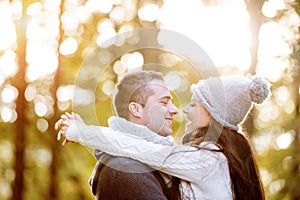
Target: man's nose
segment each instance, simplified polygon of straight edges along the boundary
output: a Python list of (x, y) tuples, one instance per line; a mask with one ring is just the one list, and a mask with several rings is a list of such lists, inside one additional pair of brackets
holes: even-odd
[(178, 113), (179, 111), (177, 107), (172, 103), (170, 103), (170, 113), (174, 115)]

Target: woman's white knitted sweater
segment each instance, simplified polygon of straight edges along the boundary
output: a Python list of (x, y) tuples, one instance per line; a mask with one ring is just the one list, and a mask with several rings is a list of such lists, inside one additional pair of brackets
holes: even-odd
[[(86, 125), (84, 122), (77, 120), (69, 120), (69, 128), (67, 129), (66, 138), (69, 140), (79, 142), (83, 145), (100, 150), (115, 156), (121, 156), (133, 158), (167, 174), (173, 175), (182, 179), (180, 186), (181, 190), (182, 199), (207, 199), (216, 200), (220, 199), (225, 200), (233, 199), (232, 194), (230, 178), (227, 160), (223, 153), (201, 149), (200, 150), (192, 147), (179, 145), (169, 146), (148, 142), (146, 138), (159, 139), (164, 139), (144, 126), (137, 125), (132, 127), (132, 122), (130, 128), (135, 131), (141, 131), (145, 137), (139, 137), (121, 132), (116, 131), (111, 128), (90, 125)], [(218, 147), (210, 143), (201, 143), (205, 148), (218, 149)]]

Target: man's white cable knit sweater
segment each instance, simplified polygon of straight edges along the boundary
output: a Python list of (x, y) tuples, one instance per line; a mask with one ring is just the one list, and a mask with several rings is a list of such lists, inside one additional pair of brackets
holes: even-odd
[[(137, 131), (146, 132), (144, 139), (136, 136), (119, 132), (107, 127), (103, 127), (83, 124), (84, 122), (77, 120), (69, 120), (70, 127), (67, 129), (66, 138), (69, 140), (79, 142), (83, 145), (100, 150), (115, 156), (121, 156), (133, 158), (167, 174), (173, 175), (182, 179), (181, 184), (182, 199), (210, 199), (214, 200), (219, 199), (225, 200), (232, 199), (232, 195), (230, 178), (227, 160), (223, 153), (201, 149), (201, 150), (192, 147), (179, 145), (173, 146), (166, 146), (161, 144), (157, 144), (147, 141), (147, 137), (154, 137), (150, 140), (163, 138), (155, 133), (149, 134), (149, 129), (144, 126), (137, 125), (133, 128)], [(205, 148), (218, 149), (218, 147), (210, 143), (201, 143)], [(190, 186), (186, 183), (190, 181)]]

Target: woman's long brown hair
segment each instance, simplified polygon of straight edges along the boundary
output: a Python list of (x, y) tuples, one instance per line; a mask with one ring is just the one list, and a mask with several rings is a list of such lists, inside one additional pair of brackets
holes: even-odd
[(228, 161), (230, 176), (232, 185), (233, 199), (238, 200), (265, 200), (265, 195), (263, 185), (260, 176), (253, 150), (252, 146), (249, 139), (246, 135), (239, 133), (238, 132), (225, 127), (221, 127), (217, 122), (214, 122), (210, 128), (206, 127), (206, 128), (197, 129), (194, 133), (189, 134), (183, 138), (183, 144), (188, 145), (194, 146), (201, 149), (202, 148), (198, 146), (201, 142), (206, 141), (213, 140), (220, 149), (220, 150), (226, 157)]

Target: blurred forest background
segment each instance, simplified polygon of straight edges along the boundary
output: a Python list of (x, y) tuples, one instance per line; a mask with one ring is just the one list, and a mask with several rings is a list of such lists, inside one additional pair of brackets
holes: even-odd
[[(173, 102), (181, 109), (189, 100), (189, 86), (200, 78), (188, 61), (170, 52), (160, 50), (142, 49), (127, 53), (111, 61), (115, 55), (103, 42), (123, 32), (110, 45), (120, 47), (127, 44), (133, 44), (139, 41), (139, 35), (125, 34), (138, 28), (152, 27), (169, 29), (182, 34), (199, 44), (209, 55), (221, 75), (232, 74), (260, 74), (272, 83), (272, 96), (264, 105), (256, 106), (244, 127), (250, 134), (255, 148), (268, 200), (293, 200), (300, 199), (300, 158), (299, 75), (299, 52), (300, 0), (292, 0), (162, 0), (39, 0), (0, 0), (0, 6), (0, 199), (30, 200), (41, 199), (94, 199), (87, 182), (96, 161), (92, 155), (92, 150), (77, 144), (69, 144), (64, 148), (56, 139), (54, 124), (64, 112), (73, 110), (73, 92), (75, 88), (81, 98), (76, 105), (81, 111), (92, 104), (93, 110), (83, 112), (84, 118), (89, 119), (89, 115), (96, 113), (98, 124), (107, 125), (107, 118), (112, 115), (111, 96), (117, 79), (131, 69), (149, 63), (157, 63), (162, 66), (166, 81), (175, 97)], [(179, 143), (183, 133), (184, 117), (180, 113), (174, 123), (174, 136)], [(95, 67), (100, 64), (106, 67), (100, 77), (95, 77)], [(100, 46), (101, 56), (88, 57)], [(84, 75), (80, 77), (81, 85), (75, 85), (81, 68)], [(96, 84), (95, 91), (91, 90), (89, 85)]]

